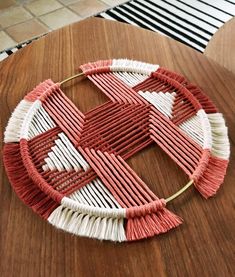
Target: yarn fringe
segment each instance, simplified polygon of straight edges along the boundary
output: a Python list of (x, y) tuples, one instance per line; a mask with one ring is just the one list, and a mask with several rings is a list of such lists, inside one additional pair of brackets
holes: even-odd
[(23, 163), (20, 151), (20, 145), (17, 143), (9, 143), (5, 145), (3, 151), (3, 157), (6, 170), (9, 180), (14, 190), (20, 199), (28, 206), (32, 208), (34, 212), (35, 212), (45, 219), (47, 219), (50, 214), (59, 204), (54, 201), (47, 195), (40, 190), (33, 182), (29, 176), (28, 177), (27, 171)]
[(56, 84), (51, 80), (49, 79), (42, 82), (38, 85), (30, 92), (24, 97), (24, 99), (29, 101), (32, 102), (36, 101), (39, 97), (40, 98), (43, 93), (52, 86)]
[(211, 156), (208, 163), (206, 168), (202, 175), (199, 179), (194, 182), (195, 186), (197, 189), (206, 199), (216, 194), (216, 193), (223, 182), (226, 172), (228, 164), (228, 161), (220, 158), (218, 157)]
[(114, 218), (102, 217), (91, 215), (85, 214), (60, 205), (57, 209), (54, 210), (48, 218), (48, 220), (51, 224), (60, 229), (67, 231), (76, 235), (99, 239), (100, 240), (108, 240), (121, 242), (126, 240), (125, 232), (124, 227), (124, 218)]
[(19, 142), (22, 125), (26, 115), (33, 103), (26, 100), (21, 100), (19, 104), (17, 105), (10, 118), (4, 134), (4, 142), (7, 143), (15, 142)]
[(215, 113), (213, 114), (209, 114), (207, 115), (210, 123), (212, 136), (212, 155), (213, 155), (220, 158), (228, 160), (230, 155), (230, 145), (228, 137), (228, 129), (226, 126), (225, 121), (222, 114), (220, 113)]
[[(163, 74), (164, 75), (170, 78), (175, 80), (179, 83), (183, 85), (187, 83), (187, 79), (184, 76), (177, 73), (169, 70), (163, 67), (159, 67), (159, 70), (158, 68), (157, 73)], [(153, 74), (154, 76), (154, 73)]]
[(100, 61), (92, 62), (85, 64), (81, 65), (80, 68), (83, 72), (84, 74), (88, 75), (100, 73), (110, 72), (110, 65), (112, 64), (112, 60), (98, 60)]
[(129, 72), (141, 74), (145, 75), (149, 75), (153, 72), (157, 70), (159, 67), (159, 65), (142, 62), (134, 60), (122, 59), (113, 59), (110, 68), (111, 71), (118, 72)]
[(176, 215), (165, 208), (162, 209), (155, 213), (144, 215), (146, 216), (135, 217), (127, 219), (126, 230), (126, 234), (127, 240), (131, 240), (130, 241), (142, 239), (163, 233), (164, 233), (176, 227), (182, 223), (182, 219)]

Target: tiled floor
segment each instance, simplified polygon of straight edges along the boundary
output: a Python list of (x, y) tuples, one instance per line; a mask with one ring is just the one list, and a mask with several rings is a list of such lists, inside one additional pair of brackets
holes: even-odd
[(53, 30), (95, 14), (114, 6), (126, 2), (126, 0), (0, 0), (0, 51), (37, 36), (46, 33), (51, 30)]

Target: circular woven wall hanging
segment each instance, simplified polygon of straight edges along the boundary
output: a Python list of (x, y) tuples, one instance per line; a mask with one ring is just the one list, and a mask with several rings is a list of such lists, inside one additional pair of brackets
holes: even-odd
[[(122, 241), (138, 240), (166, 232), (180, 224), (183, 220), (167, 209), (167, 203), (177, 197), (193, 184), (203, 197), (208, 198), (216, 193), (224, 178), (229, 158), (229, 142), (224, 119), (210, 99), (196, 86), (192, 84), (182, 76), (156, 65), (124, 59), (114, 59), (85, 64), (80, 67), (83, 73), (109, 98), (107, 102), (85, 113), (81, 112), (67, 97), (60, 88), (63, 83), (81, 75), (75, 75), (58, 84), (49, 79), (41, 83), (24, 97), (13, 112), (5, 131), (4, 161), (8, 178), (19, 198), (39, 215), (57, 227), (80, 236), (86, 236), (103, 240)], [(173, 195), (166, 198), (158, 198), (127, 163), (127, 159), (152, 143), (156, 143), (188, 176), (189, 182)]]

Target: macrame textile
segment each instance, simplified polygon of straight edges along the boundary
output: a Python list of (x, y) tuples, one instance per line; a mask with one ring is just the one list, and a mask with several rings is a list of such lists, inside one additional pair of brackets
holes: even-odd
[(166, 208), (167, 199), (157, 197), (144, 182), (127, 163), (127, 159), (154, 142), (185, 172), (203, 197), (207, 198), (215, 194), (223, 181), (229, 158), (229, 142), (224, 118), (209, 98), (195, 85), (190, 83), (185, 77), (156, 65), (124, 59), (112, 59), (84, 64), (80, 67), (84, 74), (109, 98), (107, 102), (85, 113), (81, 112), (63, 92), (60, 83), (55, 83), (50, 79), (43, 82), (25, 96), (15, 109), (9, 121), (5, 132), (4, 161), (7, 175), (18, 197), (38, 214), (56, 227), (81, 236), (86, 236), (103, 240), (122, 241), (138, 240), (166, 232), (180, 224), (183, 220)]

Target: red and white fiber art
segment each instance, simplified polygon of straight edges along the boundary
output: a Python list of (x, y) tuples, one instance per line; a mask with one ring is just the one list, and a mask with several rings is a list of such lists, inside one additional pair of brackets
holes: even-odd
[(81, 236), (86, 236), (103, 240), (122, 241), (137, 240), (163, 233), (177, 226), (182, 222), (181, 218), (166, 209), (167, 199), (157, 197), (126, 162), (128, 158), (154, 142), (167, 153), (188, 176), (202, 196), (206, 198), (214, 195), (222, 183), (225, 175), (229, 157), (229, 143), (226, 126), (222, 115), (208, 97), (197, 87), (180, 75), (155, 65), (124, 59), (90, 62), (80, 67), (84, 73), (110, 100), (84, 114), (66, 97), (60, 87), (60, 83), (54, 83), (51, 79), (41, 83), (32, 91), (28, 93), (15, 109), (6, 128), (5, 134), (4, 161), (9, 180), (20, 199), (37, 213), (56, 227)]

